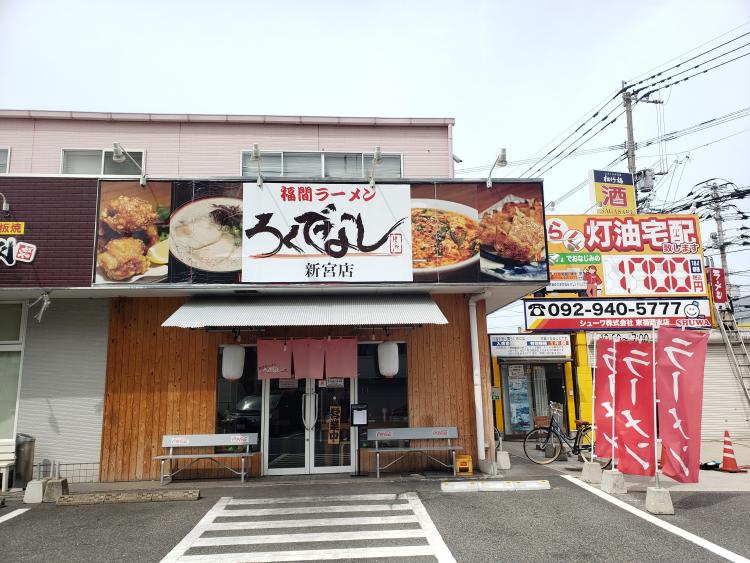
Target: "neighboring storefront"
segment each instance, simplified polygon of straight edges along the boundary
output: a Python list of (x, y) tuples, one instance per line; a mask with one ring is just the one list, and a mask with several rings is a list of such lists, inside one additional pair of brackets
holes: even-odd
[[(283, 183), (194, 180), (102, 181), (45, 179), (61, 199), (54, 214), (46, 211), (49, 200), (38, 195), (43, 179), (0, 179), (0, 189), (11, 201), (13, 220), (26, 222), (25, 240), (38, 248), (33, 260), (0, 271), (3, 305), (20, 307), (21, 336), (7, 345), (24, 358), (16, 373), (18, 415), (14, 430), (37, 435), (37, 462), (57, 460), (107, 481), (156, 479), (163, 434), (258, 432), (259, 444), (252, 468), (253, 475), (352, 471), (358, 445), (365, 445), (365, 428), (351, 425), (350, 405), (367, 404), (368, 427), (457, 426), (460, 446), (478, 461), (490, 457), (494, 442), (485, 314), (547, 284), (541, 183), (535, 182), (496, 183), (491, 190), (482, 182), (393, 181), (388, 183), (289, 181)], [(207, 464), (197, 464), (181, 477), (222, 476)], [(426, 468), (419, 456), (393, 467), (394, 471)], [(372, 456), (362, 454), (362, 470), (372, 466)]]
[[(569, 334), (489, 334), (489, 340), (493, 374), (493, 397), (496, 428), (508, 438), (521, 438), (539, 422), (539, 417), (548, 417), (550, 413), (550, 401), (563, 405), (564, 412), (574, 416), (577, 409), (574, 392), (575, 388), (572, 365), (571, 338)], [(569, 416), (564, 416), (562, 423), (567, 429)]]

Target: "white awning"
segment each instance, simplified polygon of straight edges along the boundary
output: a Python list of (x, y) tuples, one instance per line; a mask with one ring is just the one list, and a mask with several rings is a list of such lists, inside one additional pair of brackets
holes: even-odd
[(414, 295), (330, 296), (298, 296), (216, 299), (191, 299), (161, 324), (165, 327), (196, 328), (213, 327), (322, 326), (395, 326), (449, 323), (430, 295), (418, 294)]

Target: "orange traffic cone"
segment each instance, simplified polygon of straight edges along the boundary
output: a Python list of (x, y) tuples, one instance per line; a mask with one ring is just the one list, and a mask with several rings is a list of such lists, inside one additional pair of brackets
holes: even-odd
[(729, 433), (726, 429), (725, 429), (723, 447), (723, 459), (720, 471), (732, 473), (744, 473), (748, 471), (739, 469), (737, 463)]

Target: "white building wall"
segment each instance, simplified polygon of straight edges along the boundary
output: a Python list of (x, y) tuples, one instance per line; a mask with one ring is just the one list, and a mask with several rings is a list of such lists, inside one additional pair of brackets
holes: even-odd
[(53, 301), (40, 323), (33, 319), (36, 309), (30, 311), (27, 328), (22, 374), (17, 431), (36, 437), (35, 463), (47, 460), (65, 463), (99, 463), (107, 359), (109, 304), (107, 299), (55, 299), (53, 294)]

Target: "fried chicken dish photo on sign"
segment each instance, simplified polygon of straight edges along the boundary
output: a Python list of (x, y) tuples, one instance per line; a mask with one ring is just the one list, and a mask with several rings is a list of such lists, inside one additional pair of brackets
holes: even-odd
[[(115, 282), (129, 282), (141, 280), (146, 276), (163, 278), (166, 274), (168, 258), (168, 225), (165, 221), (169, 214), (169, 207), (151, 190), (139, 188), (138, 195), (130, 195), (134, 189), (128, 185), (119, 185), (113, 182), (103, 185), (99, 216), (96, 265), (96, 281), (100, 283)], [(114, 190), (121, 192), (117, 195)]]

